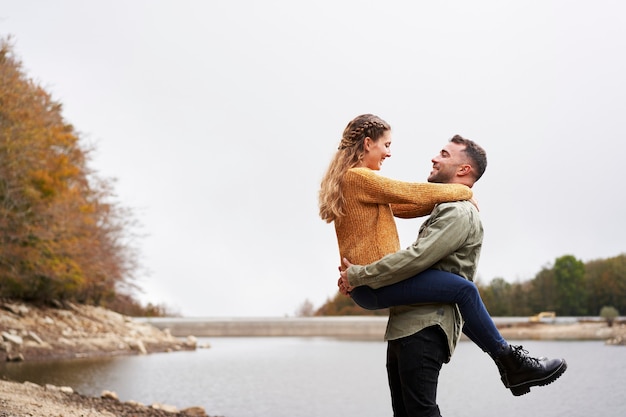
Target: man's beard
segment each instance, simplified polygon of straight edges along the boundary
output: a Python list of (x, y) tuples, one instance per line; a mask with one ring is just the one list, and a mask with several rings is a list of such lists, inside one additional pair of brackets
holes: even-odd
[(431, 183), (449, 183), (450, 181), (450, 176), (441, 171), (437, 171), (428, 177), (427, 181)]

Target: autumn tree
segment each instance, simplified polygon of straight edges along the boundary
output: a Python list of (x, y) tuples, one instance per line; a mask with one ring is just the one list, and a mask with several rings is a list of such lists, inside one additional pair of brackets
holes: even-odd
[(316, 316), (334, 316), (357, 315), (387, 315), (389, 311), (388, 309), (373, 310), (367, 310), (360, 307), (349, 297), (337, 292), (333, 298), (327, 300), (325, 304), (320, 307), (315, 313)]
[(120, 288), (132, 285), (132, 274), (137, 269), (136, 256), (129, 230), (133, 222), (129, 212), (113, 203), (113, 197), (110, 183), (97, 177), (88, 167), (90, 149), (82, 146), (75, 129), (62, 118), (62, 105), (54, 101), (49, 94), (25, 75), (21, 63), (14, 55), (10, 39), (0, 39), (0, 297), (16, 298), (35, 301), (68, 300), (100, 304), (112, 299)]
[(626, 255), (622, 255), (614, 257), (587, 262), (585, 267), (586, 273), (586, 287), (588, 294), (588, 307), (589, 311), (598, 311), (605, 306), (613, 306), (620, 311), (626, 311)]

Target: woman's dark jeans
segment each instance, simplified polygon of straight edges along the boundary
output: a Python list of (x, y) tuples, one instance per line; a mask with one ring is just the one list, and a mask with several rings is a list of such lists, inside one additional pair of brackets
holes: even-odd
[(394, 306), (424, 303), (444, 303), (457, 304), (465, 323), (463, 331), (475, 344), (494, 358), (500, 355), (503, 349), (508, 345), (497, 329), (483, 303), (477, 288), (474, 283), (459, 276), (448, 272), (430, 269), (415, 276), (391, 285), (375, 289), (365, 286), (360, 286), (353, 289), (351, 293), (352, 299), (363, 308), (371, 310), (387, 308)]

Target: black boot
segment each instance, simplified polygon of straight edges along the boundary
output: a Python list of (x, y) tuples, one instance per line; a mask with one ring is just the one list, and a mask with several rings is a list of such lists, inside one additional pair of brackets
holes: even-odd
[(565, 360), (561, 359), (534, 358), (528, 356), (528, 352), (521, 346), (510, 346), (509, 350), (501, 356), (495, 359), (495, 361), (499, 369), (503, 383), (516, 397), (530, 392), (530, 387), (535, 386), (543, 386), (552, 383), (564, 373), (567, 367)]

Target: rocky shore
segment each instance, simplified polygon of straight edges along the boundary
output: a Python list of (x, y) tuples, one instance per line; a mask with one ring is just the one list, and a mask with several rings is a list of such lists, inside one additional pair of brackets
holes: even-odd
[[(55, 307), (39, 307), (0, 300), (0, 361), (29, 361), (123, 355), (139, 355), (157, 352), (170, 352), (197, 349), (195, 337), (179, 338), (173, 337), (169, 332), (102, 308), (68, 303)], [(0, 380), (0, 417), (48, 417), (52, 416), (75, 417), (191, 417), (208, 416), (203, 408), (191, 406), (183, 410), (164, 404), (145, 405), (133, 402), (120, 402), (114, 392), (103, 392), (101, 397), (96, 398), (84, 396), (75, 392), (71, 387), (41, 386), (29, 382), (19, 383), (12, 381)]]
[(167, 330), (160, 330), (145, 323), (137, 322), (126, 316), (98, 307), (66, 303), (58, 308), (46, 307), (37, 307), (21, 304), (1, 302), (0, 307), (0, 360), (15, 361), (27, 360), (58, 359), (152, 353), (196, 349), (196, 342), (194, 338), (181, 339), (173, 337)]

